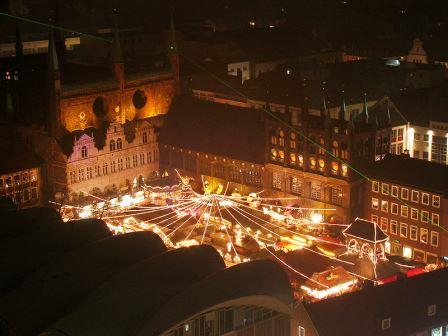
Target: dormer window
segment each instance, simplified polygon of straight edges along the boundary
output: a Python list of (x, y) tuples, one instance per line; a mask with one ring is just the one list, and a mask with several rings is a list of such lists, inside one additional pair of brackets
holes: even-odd
[(427, 309), (427, 314), (428, 316), (432, 316), (436, 315), (436, 304), (431, 304), (433, 305), (429, 305)]
[(84, 145), (81, 149), (81, 157), (83, 158), (87, 158), (88, 154), (86, 145), (85, 147)]
[(110, 151), (114, 151), (116, 148), (115, 140), (111, 140), (110, 143)]
[(116, 142), (116, 148), (118, 149), (122, 149), (122, 139), (120, 138), (118, 138)]
[(381, 326), (382, 330), (386, 330), (390, 329), (391, 325), (391, 318), (385, 318), (387, 319), (383, 319), (382, 322)]

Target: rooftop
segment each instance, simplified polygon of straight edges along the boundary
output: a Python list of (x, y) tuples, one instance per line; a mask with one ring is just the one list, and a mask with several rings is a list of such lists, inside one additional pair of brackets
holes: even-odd
[(264, 163), (264, 124), (262, 120), (262, 112), (254, 110), (205, 101), (183, 96), (174, 100), (163, 127), (160, 133), (160, 143), (217, 155), (254, 163)]
[(36, 155), (33, 151), (27, 149), (26, 146), (15, 143), (13, 144), (6, 144), (0, 145), (0, 156), (3, 158), (0, 163), (0, 174), (5, 174), (23, 171), (24, 170), (40, 167), (43, 163), (42, 159)]
[(412, 158), (406, 155), (397, 155), (389, 154), (384, 158), (366, 167), (365, 171), (370, 178), (382, 180), (402, 185), (414, 187), (422, 190), (440, 193), (446, 196), (448, 195), (448, 166), (443, 164)]
[[(380, 286), (373, 287), (317, 302), (303, 305), (310, 317), (320, 336), (327, 336), (342, 335), (349, 336), (362, 335), (371, 336), (380, 334), (385, 336), (396, 335), (409, 335), (446, 322), (448, 311), (445, 296), (440, 294), (445, 292), (448, 279), (448, 269), (443, 269), (427, 273)], [(391, 325), (389, 329), (382, 331), (382, 319), (391, 318)], [(428, 305), (436, 304), (436, 314), (428, 317)]]

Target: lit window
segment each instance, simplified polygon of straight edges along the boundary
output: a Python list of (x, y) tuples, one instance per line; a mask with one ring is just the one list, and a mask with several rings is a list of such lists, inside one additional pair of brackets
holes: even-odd
[(407, 238), (407, 231), (408, 227), (406, 223), (400, 223), (400, 236), (403, 237)]
[(284, 134), (283, 130), (280, 130), (279, 133), (279, 144), (280, 146), (284, 146)]
[(392, 203), (391, 201), (391, 213), (395, 215), (398, 215), (398, 204), (396, 203)]
[(434, 195), (433, 194), (432, 201), (432, 206), (438, 208), (440, 207), (440, 196)]
[(419, 220), (419, 216), (418, 209), (414, 208), (411, 208), (411, 219), (414, 220)]
[(415, 190), (412, 190), (411, 195), (411, 201), (417, 203), (419, 202), (419, 192)]
[(383, 232), (387, 232), (388, 230), (388, 218), (386, 217), (381, 217), (381, 228)]
[(381, 210), (382, 212), (386, 212), (387, 214), (388, 210), (388, 201), (382, 200), (381, 203)]
[(390, 329), (391, 325), (391, 318), (386, 318), (388, 319), (384, 319), (382, 320), (382, 324), (381, 326), (382, 330), (386, 330)]
[(404, 217), (408, 217), (408, 208), (407, 206), (403, 206), (402, 204), (401, 209), (401, 216)]
[(114, 151), (116, 148), (115, 144), (115, 140), (111, 140), (110, 143), (110, 151)]
[(298, 327), (298, 331), (297, 335), (300, 336), (305, 336), (305, 328), (304, 328), (301, 326)]
[(394, 197), (398, 197), (398, 186), (394, 186), (394, 184), (391, 188), (391, 195)]
[(431, 336), (442, 336), (443, 329), (440, 325), (440, 327), (438, 327), (431, 329)]
[(431, 231), (431, 245), (435, 247), (438, 247), (439, 241), (439, 233), (434, 231)]
[(427, 244), (428, 242), (428, 230), (423, 228), (421, 228), (420, 231), (420, 242), (423, 243)]
[(334, 174), (337, 174), (339, 169), (339, 164), (336, 162), (332, 162), (331, 166), (332, 170), (333, 175)]
[(412, 257), (412, 248), (407, 246), (404, 246), (403, 249), (403, 257), (406, 258), (411, 259)]
[(278, 173), (274, 172), (273, 175), (272, 183), (272, 187), (275, 189), (282, 189), (282, 179), (280, 173)]
[(277, 153), (279, 154), (278, 156), (280, 161), (283, 162), (285, 157), (284, 151), (282, 150), (281, 150)]
[(435, 225), (439, 225), (439, 215), (435, 213), (433, 213), (432, 216), (432, 224)]
[(422, 204), (427, 205), (429, 205), (429, 194), (425, 193), (422, 193)]
[(402, 188), (401, 191), (401, 198), (405, 200), (408, 200), (409, 196), (409, 190), (405, 188)]
[(416, 241), (417, 239), (417, 234), (418, 236), (417, 232), (418, 230), (416, 226), (411, 225), (410, 228), (410, 239)]
[(311, 185), (311, 195), (310, 195), (312, 199), (321, 200), (322, 198), (322, 186), (321, 184), (316, 182), (312, 182)]
[(83, 158), (87, 158), (87, 153), (88, 155), (87, 151), (87, 147), (85, 146), (83, 146), (81, 150), (81, 157)]
[(389, 194), (389, 184), (383, 183), (382, 184), (382, 194), (387, 195)]
[(376, 198), (372, 198), (372, 209), (378, 210), (379, 206), (379, 200)]
[(390, 220), (390, 233), (396, 235), (397, 235), (398, 231), (398, 222), (395, 220)]
[(297, 161), (296, 155), (293, 153), (291, 153), (290, 156), (290, 164), (295, 165)]
[(436, 315), (436, 304), (431, 304), (433, 305), (429, 305), (427, 310), (427, 314), (428, 316), (432, 316)]
[(377, 181), (372, 181), (372, 192), (378, 193), (379, 191), (379, 182)]
[(430, 218), (429, 216), (429, 212), (427, 211), (423, 211), (422, 209), (421, 214), (421, 221), (424, 223), (428, 223)]
[(348, 166), (346, 164), (342, 164), (341, 168), (342, 174), (343, 176), (347, 176), (348, 170)]
[(300, 178), (296, 177), (291, 177), (291, 192), (294, 194), (301, 195), (302, 193), (302, 181)]
[(343, 197), (342, 188), (338, 187), (331, 187), (331, 202), (334, 204), (338, 205), (342, 205), (342, 199)]

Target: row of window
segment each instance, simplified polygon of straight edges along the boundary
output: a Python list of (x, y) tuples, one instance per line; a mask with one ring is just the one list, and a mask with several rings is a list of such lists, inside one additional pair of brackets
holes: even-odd
[[(291, 193), (300, 196), (304, 196), (303, 189), (303, 181), (300, 177), (293, 176), (289, 178), (290, 189)], [(329, 186), (329, 192), (330, 202), (337, 205), (342, 205), (343, 195), (342, 188), (338, 186)], [(324, 189), (321, 183), (316, 182), (312, 181), (314, 182), (310, 182), (310, 198), (321, 201), (323, 198)], [(275, 189), (282, 190), (282, 174), (274, 172), (272, 177), (272, 187)]]
[[(390, 195), (398, 199), (400, 193), (400, 197), (403, 200), (410, 200), (415, 203), (420, 203), (420, 202), (424, 205), (430, 205), (430, 194), (425, 192), (420, 192), (416, 190), (411, 190), (411, 194), (409, 198), (409, 189), (401, 187), (401, 194), (399, 191), (399, 186), (393, 185), (391, 186), (387, 183), (381, 183), (381, 191), (380, 188), (380, 183), (377, 181), (372, 181), (372, 192), (376, 193), (380, 193), (380, 192), (384, 195)], [(436, 195), (432, 195), (432, 203), (431, 203), (433, 207), (440, 208), (440, 196)]]
[[(436, 213), (430, 213), (425, 210), (421, 210), (403, 205), (400, 205), (400, 215), (406, 218), (410, 218), (413, 220), (420, 221), (423, 223), (430, 223), (434, 225), (439, 225), (440, 221), (440, 216)], [(386, 200), (380, 200), (376, 198), (372, 198), (372, 209), (377, 210), (381, 209), (381, 212), (390, 213), (394, 215), (399, 215), (399, 205), (396, 203), (390, 202), (390, 210), (389, 207), (389, 202)]]
[(439, 233), (435, 231), (430, 231), (430, 236), (428, 236), (429, 230), (425, 228), (420, 228), (420, 235), (418, 235), (419, 228), (416, 226), (401, 222), (398, 227), (398, 221), (394, 220), (390, 220), (386, 217), (381, 217), (379, 224), (377, 215), (372, 215), (372, 221), (380, 225), (381, 229), (385, 232), (389, 232), (391, 235), (395, 235), (415, 241), (420, 241), (421, 243), (428, 244), (428, 242), (431, 246), (438, 247), (439, 243)]
[(27, 171), (20, 173), (12, 175), (0, 176), (0, 190), (5, 189), (8, 191), (11, 188), (29, 187), (30, 185), (35, 186), (37, 185), (37, 170), (30, 170), (32, 171)]
[(97, 177), (107, 175), (110, 173), (115, 173), (127, 169), (133, 168), (139, 166), (139, 165), (150, 164), (158, 161), (158, 152), (156, 149), (154, 153), (150, 152), (145, 153), (137, 154), (132, 156), (132, 166), (131, 163), (131, 157), (126, 157), (123, 162), (123, 158), (121, 158), (114, 160), (109, 164), (108, 162), (104, 162), (101, 166), (96, 164), (93, 168), (91, 167), (84, 168), (77, 170), (70, 171), (70, 184), (87, 180)]
[[(38, 188), (27, 188), (27, 189), (16, 191), (13, 193), (7, 194), (9, 195), (6, 196), (11, 198), (15, 204), (19, 205), (29, 203), (33, 203), (39, 200)], [(0, 190), (0, 195), (4, 196), (3, 195), (2, 192)]]
[[(331, 168), (330, 172), (334, 175), (338, 175), (347, 176), (348, 168), (346, 164), (340, 165), (338, 162), (334, 161), (331, 164)], [(317, 159), (314, 157), (309, 157), (309, 168), (313, 170), (317, 170), (323, 172), (325, 167), (325, 160), (322, 158)], [(303, 155), (298, 155), (295, 153), (290, 153), (288, 163), (292, 166), (296, 166), (303, 167), (304, 161)], [(285, 162), (285, 154), (283, 150), (278, 150), (272, 147), (271, 152), (271, 159), (274, 161), (281, 162), (281, 163)], [(344, 159), (348, 159), (345, 156)]]
[[(123, 148), (123, 142), (121, 138), (116, 139), (118, 140), (111, 139), (109, 143), (109, 147), (110, 151), (112, 151), (119, 150)], [(82, 146), (81, 149), (81, 157), (83, 158), (87, 158), (88, 156), (88, 150), (87, 146)], [(142, 140), (143, 144), (149, 143), (148, 142), (148, 135), (145, 131), (142, 135)]]

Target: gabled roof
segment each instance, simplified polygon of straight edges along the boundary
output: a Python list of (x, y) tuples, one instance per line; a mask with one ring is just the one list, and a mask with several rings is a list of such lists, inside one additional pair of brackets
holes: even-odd
[(0, 157), (4, 158), (0, 162), (0, 174), (5, 174), (10, 173), (17, 172), (28, 169), (37, 168), (43, 164), (43, 160), (35, 153), (27, 148), (26, 146), (15, 143), (9, 144), (0, 145)]
[(388, 239), (388, 237), (381, 229), (376, 223), (363, 219), (357, 218), (342, 232), (346, 236), (350, 236), (374, 243), (384, 241)]
[(261, 111), (200, 100), (187, 96), (183, 96), (174, 100), (163, 127), (160, 132), (159, 140), (161, 144), (166, 144), (196, 151), (218, 155), (254, 163), (264, 163), (265, 147), (264, 124)]

